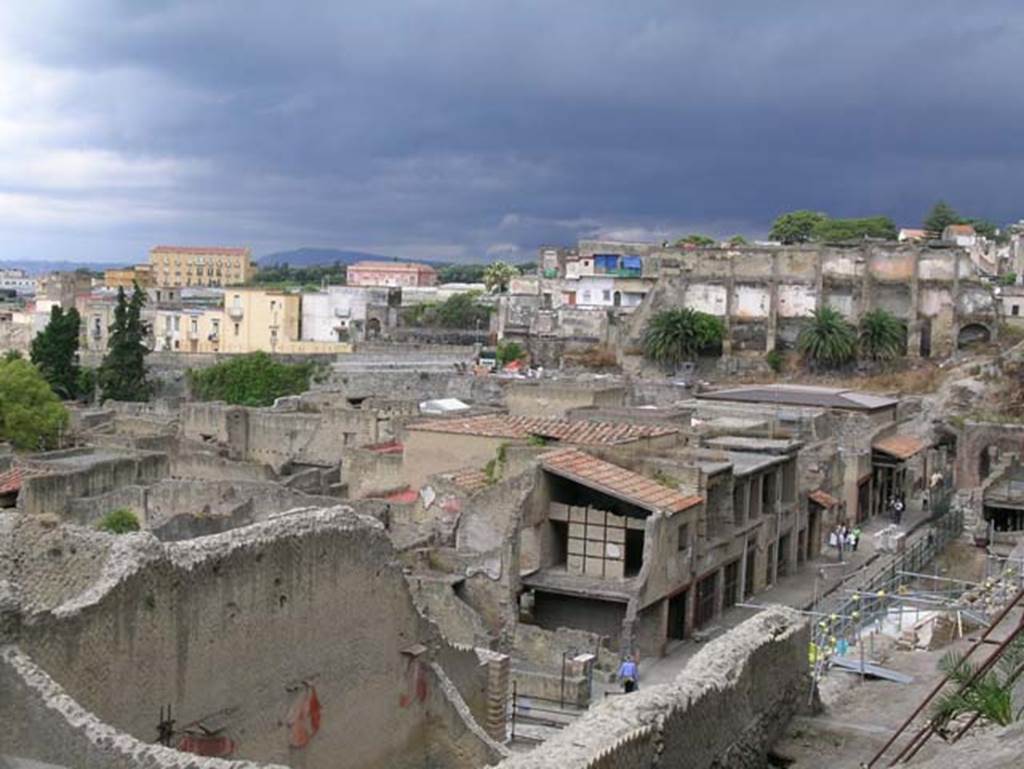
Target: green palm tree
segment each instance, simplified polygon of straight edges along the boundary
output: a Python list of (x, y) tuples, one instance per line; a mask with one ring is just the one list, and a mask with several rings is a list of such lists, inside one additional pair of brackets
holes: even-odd
[(675, 308), (661, 311), (651, 317), (646, 328), (643, 343), (645, 357), (668, 368), (674, 368), (682, 362), (693, 358), (701, 351), (719, 344), (722, 340), (724, 333), (724, 327), (721, 320), (715, 316), (688, 308)]
[(903, 322), (884, 309), (875, 309), (865, 314), (860, 321), (860, 330), (859, 346), (862, 355), (871, 360), (877, 361), (890, 360), (904, 353), (906, 342), (906, 329)]
[(838, 368), (850, 362), (856, 357), (857, 347), (857, 335), (855, 330), (836, 309), (824, 305), (813, 311), (810, 322), (800, 333), (797, 344), (798, 349), (815, 367), (830, 368)]
[(975, 679), (978, 669), (975, 665), (965, 660), (961, 652), (950, 652), (943, 656), (938, 665), (940, 671), (946, 674), (953, 687), (941, 695), (932, 708), (931, 722), (934, 729), (942, 731), (952, 720), (966, 714), (979, 717), (1001, 726), (1006, 726), (1020, 718), (1023, 711), (1014, 709), (1013, 691), (1016, 681), (1016, 670), (1024, 661), (1024, 639), (1018, 638), (1006, 648), (992, 669)]

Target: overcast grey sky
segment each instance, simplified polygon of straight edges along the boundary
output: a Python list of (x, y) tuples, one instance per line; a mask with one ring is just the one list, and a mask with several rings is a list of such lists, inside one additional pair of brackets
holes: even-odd
[(935, 198), (945, 197), (964, 213), (1004, 222), (1023, 217), (1024, 2), (927, 0), (721, 0), (713, 3), (682, 0), (312, 0), (165, 2), (138, 0), (6, 0), (0, 4), (0, 259), (140, 260), (155, 243), (251, 244), (257, 254), (306, 245), (356, 248), (412, 257), (463, 260), (529, 257), (541, 242), (569, 243), (590, 235), (650, 239), (688, 233), (763, 235), (778, 212), (812, 207), (839, 216), (888, 214), (902, 225), (915, 225)]

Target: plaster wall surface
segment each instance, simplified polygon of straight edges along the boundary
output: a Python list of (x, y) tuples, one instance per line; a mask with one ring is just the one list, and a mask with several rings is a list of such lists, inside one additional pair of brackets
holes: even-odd
[[(109, 726), (141, 741), (152, 740), (161, 705), (171, 704), (179, 724), (198, 722), (221, 727), (237, 744), (236, 757), (319, 769), (422, 766), (426, 757), (452, 767), (474, 766), (483, 756), (496, 759), (502, 751), (484, 740), (451, 699), (448, 682), (432, 667), (432, 655), (440, 640), (435, 627), (418, 615), (382, 525), (341, 507), (323, 510), (298, 511), (245, 528), (184, 543), (159, 544), (146, 533), (115, 538), (95, 583), (51, 610), (22, 613), (7, 637), (79, 705)], [(324, 711), (319, 731), (301, 750), (289, 746), (287, 715), (309, 686), (315, 687)], [(51, 727), (30, 724), (20, 729), (23, 753), (45, 760), (63, 759), (51, 737), (67, 727), (58, 719)], [(458, 733), (437, 732), (435, 726), (462, 723)], [(17, 702), (6, 702), (8, 717), (26, 710)], [(114, 759), (94, 766), (120, 766)]]

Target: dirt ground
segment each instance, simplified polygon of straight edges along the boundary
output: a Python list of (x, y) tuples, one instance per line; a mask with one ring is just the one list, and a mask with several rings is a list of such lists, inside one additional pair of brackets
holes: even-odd
[[(819, 714), (799, 716), (793, 719), (787, 733), (772, 751), (782, 760), (776, 763), (794, 769), (859, 769), (871, 759), (942, 678), (937, 666), (942, 656), (951, 650), (964, 651), (973, 644), (968, 640), (960, 640), (935, 651), (896, 649), (894, 640), (876, 635), (874, 653), (866, 656), (885, 667), (912, 676), (913, 680), (909, 685), (869, 678), (864, 680), (858, 674), (832, 669), (818, 687), (823, 708)], [(948, 754), (949, 746), (937, 737), (933, 737), (916, 756), (914, 763)], [(1014, 609), (993, 633), (993, 639), (1002, 640), (1012, 627), (1024, 619), (1020, 609)], [(971, 730), (971, 737), (980, 736), (994, 727), (980, 725)], [(886, 754), (887, 760), (879, 764), (884, 767), (897, 754), (896, 750)], [(980, 649), (975, 657), (979, 663), (989, 655)], [(928, 715), (927, 709), (917, 720), (917, 726), (923, 725)], [(902, 747), (909, 738), (905, 734), (897, 743)], [(977, 631), (968, 631), (968, 639), (977, 636)]]
[[(774, 752), (780, 757), (793, 760), (789, 769), (858, 769), (871, 758), (941, 678), (936, 668), (938, 661), (949, 648), (936, 651), (903, 651), (893, 649), (889, 642), (883, 650), (879, 642), (873, 659), (886, 667), (913, 676), (911, 684), (900, 684), (883, 680), (861, 679), (859, 675), (832, 669), (821, 683), (820, 690), (824, 711), (814, 717), (800, 716), (794, 719), (785, 738), (776, 745)], [(920, 756), (930, 756), (940, 744), (926, 746)], [(966, 646), (966, 642), (958, 642), (958, 646)]]

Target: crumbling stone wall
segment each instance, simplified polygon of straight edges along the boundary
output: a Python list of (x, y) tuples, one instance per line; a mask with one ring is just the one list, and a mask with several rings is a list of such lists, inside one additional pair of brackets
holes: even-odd
[(25, 465), (43, 468), (49, 473), (24, 479), (17, 506), (26, 513), (64, 513), (69, 499), (77, 497), (94, 496), (128, 485), (155, 481), (169, 476), (170, 468), (168, 455), (152, 452), (136, 452), (122, 456), (102, 456), (94, 460), (90, 456), (91, 449), (72, 449), (62, 451), (50, 452), (25, 460)]
[[(144, 533), (120, 537), (97, 582), (51, 611), (22, 612), (17, 622), (5, 621), (3, 642), (14, 643), (80, 706), (108, 725), (141, 741), (152, 740), (161, 705), (172, 704), (179, 725), (198, 722), (222, 728), (237, 744), (237, 757), (317, 768), (422, 766), (426, 755), (454, 767), (480, 765), (463, 761), (495, 760), (503, 752), (478, 732), (431, 665), (440, 641), (436, 629), (416, 612), (382, 525), (344, 508), (301, 512), (192, 542), (161, 545)], [(57, 713), (52, 724), (33, 711), (32, 722), (18, 727), (16, 749), (34, 758), (75, 764), (59, 741), (69, 728)], [(324, 710), (320, 730), (304, 749), (290, 748), (285, 717), (307, 685), (315, 686)], [(23, 719), (29, 708), (5, 694), (0, 720)], [(437, 724), (462, 723), (456, 738), (434, 733)], [(126, 766), (115, 756), (92, 766)], [(1, 607), (7, 617), (18, 612), (9, 602)]]
[(656, 767), (686, 767), (690, 769), (761, 769), (767, 766), (766, 754), (791, 718), (806, 703), (809, 684), (806, 650), (809, 639), (808, 625), (795, 610), (772, 606), (705, 646), (670, 684), (647, 686), (628, 696), (608, 698), (578, 719), (575, 723), (534, 750), (502, 761), (499, 769), (646, 769)]

